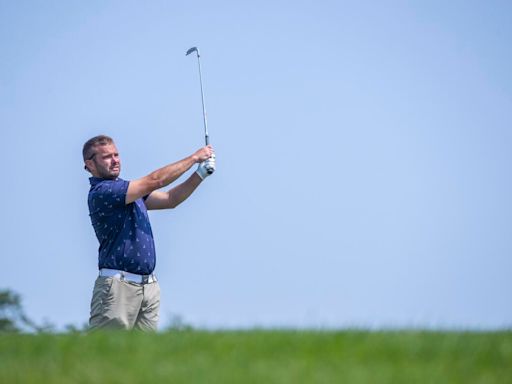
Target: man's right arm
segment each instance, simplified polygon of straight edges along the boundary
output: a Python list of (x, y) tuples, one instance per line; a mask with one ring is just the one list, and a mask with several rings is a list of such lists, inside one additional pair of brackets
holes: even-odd
[(176, 180), (196, 163), (200, 163), (208, 159), (213, 154), (213, 150), (211, 146), (205, 146), (197, 151), (192, 155), (181, 160), (163, 167), (155, 171), (144, 177), (130, 182), (127, 191), (125, 203), (130, 204), (139, 198), (147, 195), (156, 190), (166, 186)]

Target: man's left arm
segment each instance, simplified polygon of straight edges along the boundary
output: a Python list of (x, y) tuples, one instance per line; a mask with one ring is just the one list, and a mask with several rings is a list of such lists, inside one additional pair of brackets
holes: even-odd
[(202, 180), (197, 173), (193, 173), (187, 180), (166, 192), (162, 191), (154, 191), (149, 195), (145, 201), (146, 209), (151, 210), (174, 208), (180, 204), (188, 198), (199, 185), (202, 181)]
[(195, 172), (184, 182), (166, 192), (160, 191), (154, 191), (146, 198), (145, 203), (147, 209), (151, 210), (175, 208), (189, 197), (201, 183), (204, 179), (210, 175), (208, 171), (210, 169), (212, 173), (215, 169), (215, 156), (212, 158), (200, 164), (196, 172)]

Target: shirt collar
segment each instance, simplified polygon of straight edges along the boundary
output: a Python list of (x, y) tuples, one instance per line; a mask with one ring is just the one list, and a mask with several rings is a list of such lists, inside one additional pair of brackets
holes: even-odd
[(102, 178), (94, 177), (90, 177), (89, 179), (91, 187), (92, 186), (94, 186), (100, 183), (100, 182), (107, 181), (116, 181), (121, 180), (120, 178), (112, 179)]

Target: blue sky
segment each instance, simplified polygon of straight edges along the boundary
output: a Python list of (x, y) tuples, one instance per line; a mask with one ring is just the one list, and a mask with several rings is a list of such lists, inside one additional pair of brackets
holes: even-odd
[(189, 200), (175, 210), (150, 213), (157, 251), (157, 270), (162, 289), (162, 327), (175, 313), (197, 327), (289, 326), (294, 327), (400, 327), (405, 326), (491, 328), (511, 326), (512, 214), (510, 173), (512, 128), (512, 5), (504, 1), (379, 1), (147, 2), (125, 1), (0, 1), (0, 131), (4, 147), (0, 154), (3, 166), (2, 285), (21, 293), (28, 315), (39, 321), (46, 319), (58, 325), (86, 323), (97, 263), (97, 244), (87, 211), (88, 174), (82, 169), (81, 148), (86, 139), (103, 132), (114, 137), (121, 152), (123, 178), (134, 179), (188, 155), (203, 144), (202, 119), (196, 61), (184, 53), (196, 44), (201, 51), (211, 141), (216, 150), (218, 170)]

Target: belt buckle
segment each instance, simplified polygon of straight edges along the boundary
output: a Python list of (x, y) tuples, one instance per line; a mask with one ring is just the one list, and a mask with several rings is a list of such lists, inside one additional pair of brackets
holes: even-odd
[(142, 275), (142, 284), (148, 284), (149, 280), (149, 279), (151, 275)]

